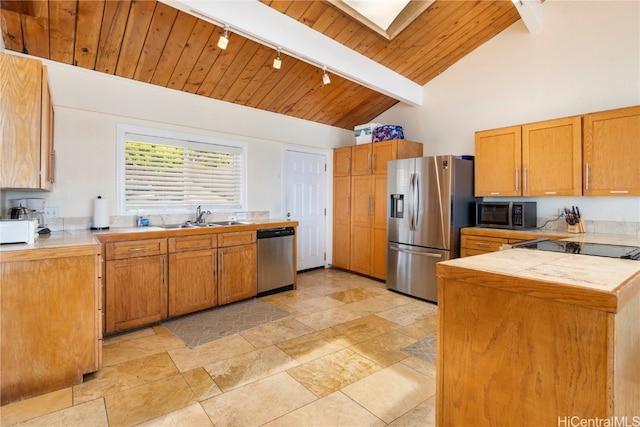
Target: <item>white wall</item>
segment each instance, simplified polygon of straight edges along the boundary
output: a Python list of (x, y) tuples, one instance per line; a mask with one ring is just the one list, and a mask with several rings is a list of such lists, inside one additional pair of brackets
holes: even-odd
[(99, 195), (110, 200), (111, 215), (116, 215), (116, 127), (119, 122), (243, 141), (248, 142), (248, 211), (269, 211), (272, 218), (282, 217), (281, 207), (283, 198), (282, 178), (283, 146), (293, 145), (324, 149), (329, 153), (331, 147), (351, 143), (352, 132), (346, 130), (297, 119), (138, 82), (49, 61), (43, 61), (47, 64), (55, 111), (55, 140), (57, 159), (57, 181), (51, 193), (3, 191), (3, 211), (7, 209), (14, 198), (29, 197), (44, 197), (47, 207), (59, 207), (61, 217), (90, 217), (92, 213), (92, 200)]
[[(530, 34), (520, 20), (497, 36), (480, 47), (424, 86), (424, 105), (420, 107), (398, 105), (371, 121), (404, 126), (405, 138), (425, 142), (425, 155), (450, 154), (474, 154), (474, 131), (640, 104), (640, 1), (602, 1), (546, 0), (542, 5), (543, 29), (538, 33)], [(552, 216), (563, 206), (579, 205), (586, 219), (612, 221), (640, 221), (640, 197), (558, 198), (537, 198), (539, 215)], [(631, 149), (640, 150), (640, 143)]]

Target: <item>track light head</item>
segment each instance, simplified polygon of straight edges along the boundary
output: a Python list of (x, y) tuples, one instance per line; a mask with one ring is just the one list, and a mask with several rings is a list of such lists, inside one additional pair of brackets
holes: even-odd
[(323, 84), (326, 85), (331, 83), (331, 81), (329, 75), (328, 76), (327, 71), (326, 67), (327, 66), (323, 67), (323, 75), (322, 80), (323, 78)]
[(225, 50), (226, 50), (229, 41), (228, 30), (228, 25), (225, 25), (223, 35), (221, 35), (218, 41), (217, 45), (220, 49)]
[(279, 47), (277, 50), (277, 56), (274, 58), (273, 63), (273, 68), (276, 69), (280, 69), (281, 67), (282, 61), (280, 55), (281, 50)]

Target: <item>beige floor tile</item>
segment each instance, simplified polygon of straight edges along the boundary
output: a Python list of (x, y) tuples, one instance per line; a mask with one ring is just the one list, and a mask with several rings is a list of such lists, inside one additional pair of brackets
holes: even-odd
[(402, 327), (398, 331), (417, 340), (421, 340), (432, 334), (436, 333), (437, 329), (437, 316), (436, 314), (426, 317)]
[(386, 367), (398, 362), (410, 356), (410, 355), (399, 350), (416, 342), (416, 340), (394, 331), (384, 334), (370, 340), (365, 341), (351, 347), (351, 349), (355, 351), (382, 366)]
[(277, 347), (271, 346), (241, 355), (223, 361), (208, 365), (204, 367), (209, 374), (220, 388), (225, 392), (240, 387), (249, 383), (288, 369), (297, 366), (299, 363)]
[(380, 295), (379, 293), (372, 289), (366, 288), (355, 288), (331, 294), (328, 296), (339, 301), (345, 304), (351, 303), (372, 297)]
[(303, 301), (287, 304), (295, 310), (303, 314), (313, 313), (337, 307), (343, 305), (343, 303), (335, 299), (328, 296), (321, 296), (316, 298), (308, 299)]
[(414, 300), (413, 302), (393, 308), (377, 314), (379, 316), (405, 326), (426, 318), (437, 314), (437, 306), (432, 304)]
[(213, 424), (200, 404), (196, 403), (169, 413), (138, 425), (138, 427), (173, 427), (178, 426), (209, 427), (213, 427)]
[(185, 347), (185, 345), (178, 338), (171, 334), (164, 328), (158, 327), (153, 335), (147, 335), (139, 338), (121, 341), (103, 347), (103, 367), (111, 366), (128, 361), (158, 353), (171, 349)]
[(202, 402), (203, 407), (216, 427), (229, 426), (236, 426), (243, 427), (258, 426), (270, 421), (311, 402), (317, 398), (286, 373), (282, 372), (275, 375), (268, 377)]
[(72, 427), (79, 426), (104, 427), (109, 426), (103, 398), (77, 405), (55, 412), (17, 424), (15, 426), (28, 427)]
[(358, 301), (341, 306), (340, 309), (354, 313), (356, 316), (361, 317), (385, 311), (403, 304), (407, 304), (408, 302), (400, 298), (390, 297), (387, 295), (380, 295), (359, 301)]
[(414, 356), (411, 356), (402, 360), (401, 363), (419, 372), (434, 381), (436, 377), (436, 366), (432, 363)]
[(254, 351), (255, 347), (238, 334), (230, 337), (221, 339), (205, 345), (192, 349), (185, 346), (180, 347), (169, 350), (168, 352), (181, 373), (183, 372), (233, 357), (248, 352)]
[(211, 377), (204, 368), (200, 367), (183, 373), (182, 376), (192, 390), (196, 400), (201, 401), (212, 397), (221, 394), (222, 390), (215, 383)]
[(306, 363), (288, 370), (287, 372), (318, 397), (323, 397), (359, 380), (381, 369), (381, 367), (373, 362), (350, 349), (344, 349)]
[(300, 316), (295, 319), (318, 331), (352, 320), (356, 319), (361, 316), (355, 313), (343, 310), (339, 307), (318, 312)]
[(111, 395), (104, 397), (110, 426), (132, 426), (156, 418), (187, 406), (194, 403), (194, 393), (180, 374), (175, 376), (146, 384)]
[(379, 317), (376, 315), (371, 315), (339, 324), (333, 327), (334, 330), (352, 339), (357, 343), (371, 339), (399, 328), (400, 325), (392, 321)]
[[(364, 409), (342, 393), (338, 391), (331, 394), (283, 416), (269, 423), (265, 424), (265, 427), (297, 427), (301, 426), (316, 427), (339, 426), (378, 427), (384, 426), (386, 424)], [(416, 427), (422, 424), (415, 424)]]
[(288, 318), (242, 332), (239, 334), (257, 348), (262, 348), (314, 332), (316, 331), (293, 318)]
[(413, 427), (417, 426), (424, 427), (435, 427), (435, 395), (430, 398), (413, 409), (400, 417), (388, 425), (390, 427)]
[(176, 375), (178, 371), (175, 365), (167, 353), (164, 352), (139, 358), (126, 362), (115, 365), (105, 367), (94, 373), (86, 377), (83, 383), (73, 387), (74, 399), (74, 404), (81, 403), (112, 394), (150, 382)]
[(324, 329), (324, 330), (316, 332), (286, 341), (277, 344), (277, 346), (299, 362), (304, 363), (327, 355), (355, 344), (354, 341), (339, 333), (331, 329)]
[(259, 298), (262, 301), (279, 307), (292, 303), (303, 301), (314, 298), (317, 298), (317, 296), (307, 293), (302, 290), (293, 290), (266, 296)]
[(343, 388), (341, 391), (388, 424), (414, 408), (435, 394), (435, 381), (401, 363), (397, 363)]
[(41, 395), (28, 399), (23, 400), (0, 407), (0, 425), (4, 427), (15, 423), (33, 418), (69, 407), (73, 405), (73, 392), (71, 387), (70, 387)]
[(103, 342), (103, 346), (106, 346), (122, 342), (140, 338), (147, 336), (151, 336), (157, 334), (152, 327), (149, 327), (129, 332), (104, 338)]

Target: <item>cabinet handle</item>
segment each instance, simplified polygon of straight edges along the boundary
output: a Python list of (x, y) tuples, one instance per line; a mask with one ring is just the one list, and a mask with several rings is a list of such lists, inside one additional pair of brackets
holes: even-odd
[(526, 166), (523, 170), (523, 191), (527, 191), (527, 169)]
[(585, 166), (585, 189), (588, 190), (589, 190), (589, 163), (586, 163)]
[(147, 251), (149, 249), (146, 247), (143, 247), (139, 248), (131, 248), (129, 249), (129, 253), (135, 253)]
[(351, 158), (349, 155), (347, 158), (347, 172), (350, 173), (351, 171)]
[(168, 273), (167, 275), (168, 269), (167, 260), (167, 256), (163, 256), (163, 285), (166, 289), (167, 285), (167, 279)]
[(371, 169), (372, 161), (372, 155), (370, 152), (368, 155), (368, 171), (369, 171), (373, 170)]
[(520, 173), (519, 168), (516, 168), (515, 173), (515, 186), (516, 191), (518, 191), (520, 190), (519, 185), (519, 175)]
[(376, 158), (375, 153), (373, 153), (372, 156), (372, 170), (375, 170)]
[(613, 194), (627, 194), (628, 192), (628, 190), (610, 190), (610, 193)]
[(490, 247), (490, 243), (484, 242), (474, 242), (476, 246)]
[(55, 183), (56, 158), (55, 150), (53, 150), (50, 154), (50, 169), (49, 174), (51, 183)]

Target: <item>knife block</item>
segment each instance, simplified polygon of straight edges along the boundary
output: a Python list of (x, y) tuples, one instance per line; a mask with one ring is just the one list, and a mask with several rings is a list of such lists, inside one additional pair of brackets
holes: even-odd
[(584, 222), (581, 218), (577, 224), (572, 225), (568, 224), (567, 227), (567, 232), (572, 233), (585, 233), (585, 229)]

